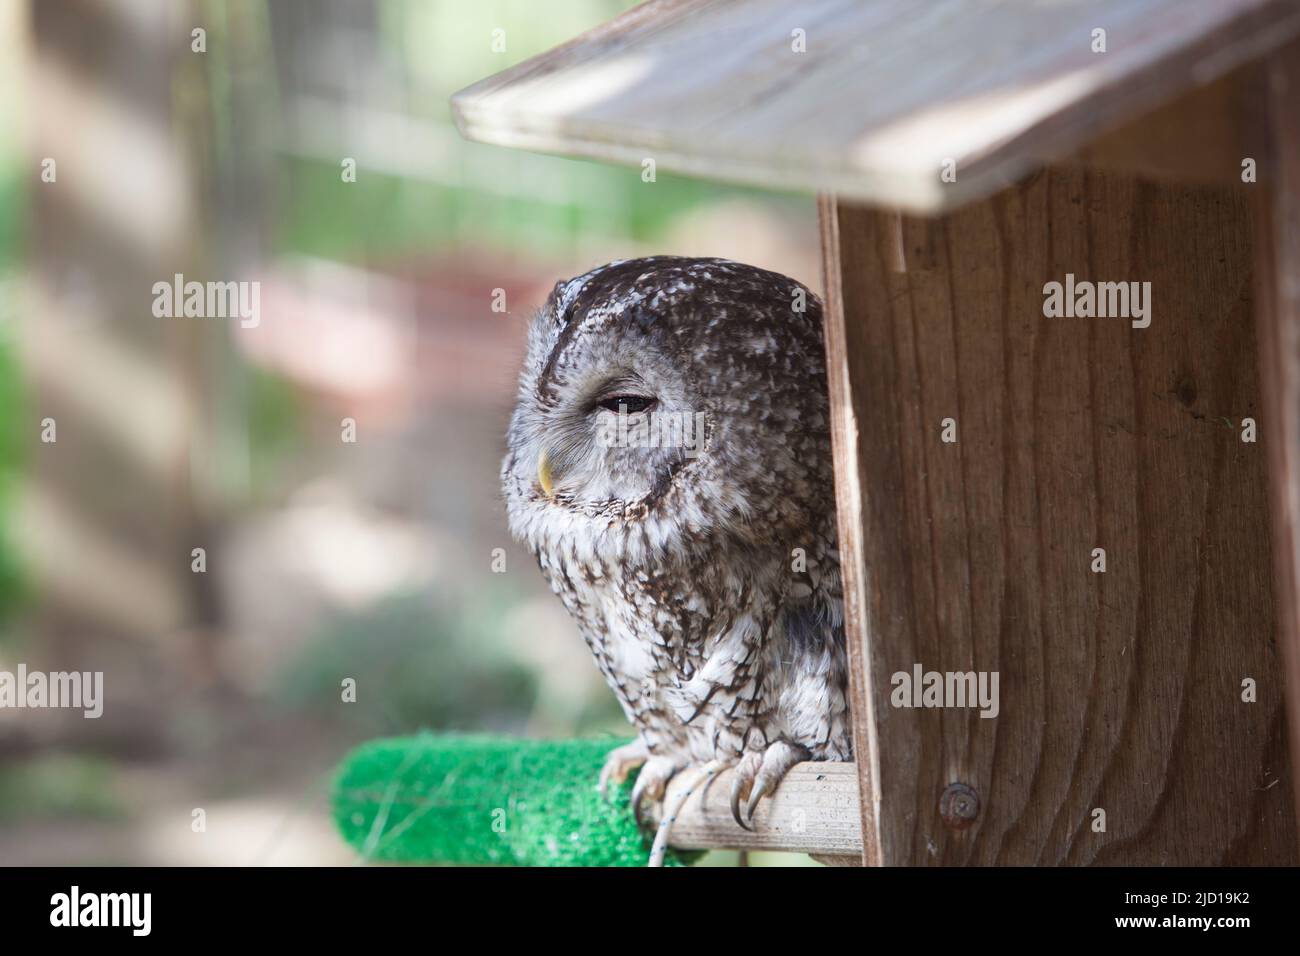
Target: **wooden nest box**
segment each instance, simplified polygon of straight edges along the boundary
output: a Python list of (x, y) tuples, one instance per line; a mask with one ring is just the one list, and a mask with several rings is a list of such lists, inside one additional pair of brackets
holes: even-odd
[[(1300, 761), (1300, 36), (1300, 3), (1293, 0), (796, 0), (655, 0), (561, 47), (463, 90), (452, 101), (463, 134), (483, 142), (670, 170), (819, 195), (839, 524), (853, 673), (856, 773), (803, 765), (760, 816), (766, 835), (743, 834), (720, 805), (682, 825), (690, 840), (857, 853), (869, 864), (1276, 864), (1297, 862), (1294, 766)], [(900, 706), (900, 679), (926, 673), (999, 675), (997, 716), (969, 707)]]

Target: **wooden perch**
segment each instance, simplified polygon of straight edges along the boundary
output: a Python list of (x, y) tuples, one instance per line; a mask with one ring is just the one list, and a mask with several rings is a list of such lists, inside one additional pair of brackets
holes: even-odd
[[(709, 786), (690, 796), (672, 827), (672, 845), (682, 849), (704, 849), (723, 848), (806, 852), (814, 855), (862, 857), (861, 821), (858, 798), (857, 768), (854, 763), (806, 762), (794, 766), (774, 794), (758, 802), (750, 832), (737, 825), (730, 810), (730, 794), (735, 772), (725, 770)], [(692, 785), (686, 775), (679, 775), (668, 788), (667, 803), (683, 788)]]

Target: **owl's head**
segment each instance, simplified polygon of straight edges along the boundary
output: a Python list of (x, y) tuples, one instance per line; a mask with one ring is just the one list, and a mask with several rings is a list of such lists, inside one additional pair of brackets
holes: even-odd
[(653, 529), (656, 543), (669, 548), (680, 537), (730, 531), (755, 540), (766, 535), (774, 522), (808, 520), (806, 501), (829, 492), (829, 452), (820, 302), (803, 286), (785, 276), (727, 260), (655, 257), (612, 263), (557, 285), (532, 325), (502, 475), (512, 531), (538, 549), (593, 522), (602, 530)]

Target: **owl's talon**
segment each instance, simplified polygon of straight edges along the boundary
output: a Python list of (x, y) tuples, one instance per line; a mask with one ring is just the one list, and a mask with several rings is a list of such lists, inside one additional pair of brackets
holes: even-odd
[(646, 824), (643, 811), (643, 800), (646, 795), (647, 788), (642, 782), (639, 776), (634, 786), (630, 800), (635, 820), (639, 828), (644, 829)]
[(642, 803), (647, 797), (657, 804), (662, 801), (668, 783), (683, 765), (670, 757), (652, 756), (642, 766), (632, 790), (631, 801), (634, 817), (639, 827), (645, 828), (648, 824)]
[(644, 804), (635, 793), (632, 800), (632, 806), (634, 817), (637, 827), (642, 830), (648, 829), (652, 821), (648, 818), (644, 808)]
[[(805, 747), (785, 741), (778, 741), (768, 746), (761, 754), (757, 752), (748, 752), (737, 767), (737, 775), (732, 791), (732, 813), (738, 824), (746, 830), (753, 830), (752, 823), (756, 809), (761, 799), (775, 791), (786, 774), (794, 765), (808, 758), (809, 754)], [(749, 823), (741, 819), (739, 802), (742, 797), (748, 797), (743, 812)]]
[(740, 809), (740, 800), (744, 797), (745, 781), (738, 774), (733, 781), (730, 796), (730, 805), (733, 818), (741, 828), (752, 831), (752, 827), (742, 817)]
[(599, 777), (598, 791), (602, 799), (608, 799), (608, 788), (610, 783), (620, 784), (624, 782), (631, 771), (644, 764), (650, 758), (644, 741), (638, 739), (626, 744), (615, 748), (608, 753)]
[(754, 750), (745, 753), (735, 768), (730, 804), (733, 818), (741, 828), (752, 831), (753, 827), (745, 819), (741, 811), (741, 801), (750, 798), (754, 782), (761, 768), (762, 754)]

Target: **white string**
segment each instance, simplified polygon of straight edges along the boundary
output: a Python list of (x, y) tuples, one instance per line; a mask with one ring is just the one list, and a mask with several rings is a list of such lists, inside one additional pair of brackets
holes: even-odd
[(665, 801), (662, 817), (659, 823), (653, 843), (648, 863), (648, 867), (662, 867), (669, 843), (671, 827), (687, 801), (697, 788), (702, 780), (706, 782), (714, 776), (724, 766), (721, 760), (714, 760), (704, 766), (693, 768), (694, 776), (689, 786), (681, 790)]

